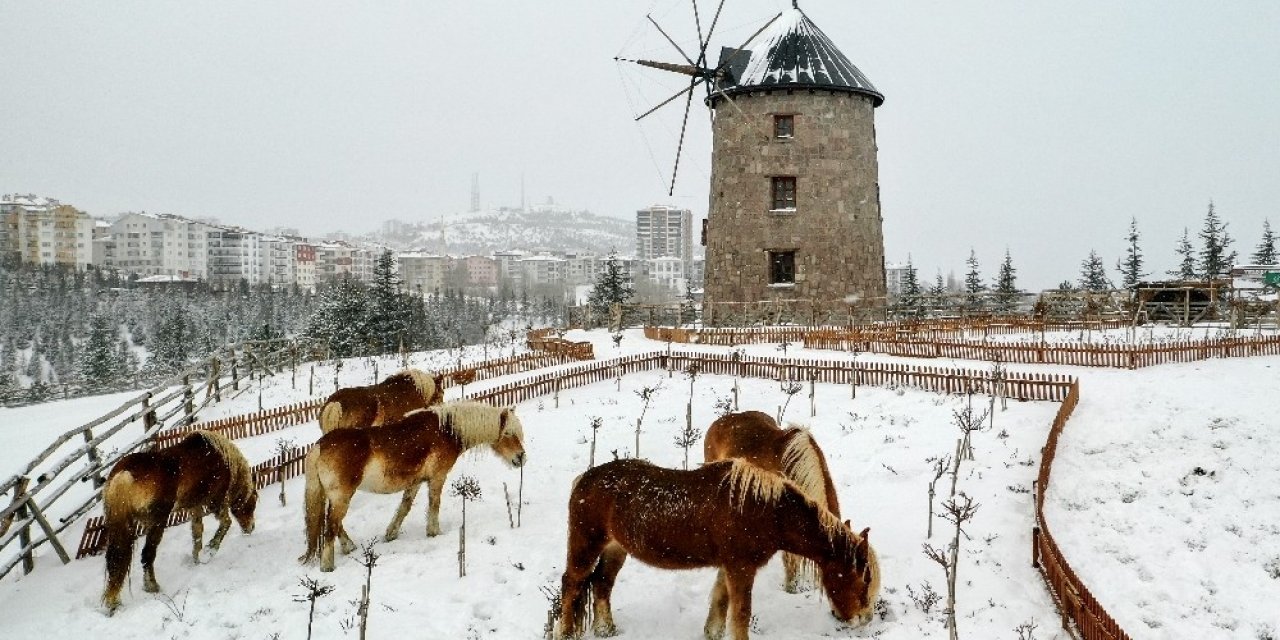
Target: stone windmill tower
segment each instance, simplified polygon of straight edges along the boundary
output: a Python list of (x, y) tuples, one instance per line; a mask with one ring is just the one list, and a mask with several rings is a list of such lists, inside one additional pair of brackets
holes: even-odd
[(691, 87), (703, 78), (709, 90), (705, 101), (713, 111), (713, 148), (709, 213), (704, 239), (707, 249), (705, 300), (711, 303), (809, 299), (830, 310), (856, 299), (861, 306), (883, 305), (886, 290), (874, 112), (885, 100), (866, 77), (794, 3), (742, 47), (722, 49), (717, 67), (705, 65), (705, 42), (697, 63), (685, 71), (677, 65), (641, 64), (694, 75)]

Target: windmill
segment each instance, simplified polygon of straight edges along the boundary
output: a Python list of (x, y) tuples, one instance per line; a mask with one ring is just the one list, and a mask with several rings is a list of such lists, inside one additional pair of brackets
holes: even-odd
[(646, 67), (690, 76), (688, 86), (634, 118), (637, 122), (642, 120), (682, 97), (686, 99), (684, 111), (668, 195), (673, 196), (693, 97), (696, 89), (701, 85), (705, 88), (707, 99), (717, 96), (722, 97), (732, 104), (734, 100), (722, 91), (721, 82), (730, 79), (732, 69), (739, 56), (751, 54), (745, 48), (784, 14), (780, 12), (749, 37), (743, 44), (722, 57), (721, 61), (714, 66), (709, 65), (707, 50), (720, 18), (726, 0), (720, 0), (705, 36), (702, 31), (702, 22), (697, 0), (690, 0), (698, 39), (698, 49), (696, 58), (689, 56), (651, 15), (645, 15), (647, 19), (676, 50), (684, 60), (683, 64), (640, 59), (614, 58), (620, 62), (628, 62)]

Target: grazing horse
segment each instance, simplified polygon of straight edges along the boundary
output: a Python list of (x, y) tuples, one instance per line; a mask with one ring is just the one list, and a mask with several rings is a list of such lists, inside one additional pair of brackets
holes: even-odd
[(376, 385), (339, 389), (327, 399), (321, 410), (319, 422), (323, 433), (342, 428), (359, 428), (384, 425), (398, 420), (410, 411), (441, 404), (444, 396), (443, 374), (431, 374), (415, 369), (407, 369), (388, 377)]
[(334, 536), (341, 537), (343, 554), (349, 553), (356, 548), (341, 524), (356, 490), (380, 493), (404, 492), (400, 505), (386, 531), (385, 540), (390, 541), (396, 538), (422, 482), (430, 484), (427, 536), (440, 535), (439, 510), (442, 491), (447, 475), (462, 453), (476, 446), (489, 445), (495, 453), (514, 468), (525, 464), (522, 424), (512, 408), (500, 408), (474, 401), (460, 401), (411, 412), (398, 421), (376, 429), (339, 429), (321, 436), (306, 458), (305, 515), (307, 550), (299, 560), (304, 563), (320, 556), (322, 572), (334, 570)]
[[(755, 465), (783, 475), (795, 483), (810, 499), (825, 506), (835, 516), (840, 517), (838, 498), (824, 455), (809, 431), (793, 425), (787, 429), (780, 429), (772, 416), (758, 411), (725, 414), (714, 421), (707, 431), (704, 441), (704, 461), (711, 462), (731, 458), (743, 458)], [(790, 553), (783, 553), (785, 591), (792, 593), (798, 592), (801, 577), (816, 578), (814, 565)]]
[(105, 517), (107, 585), (102, 599), (110, 614), (120, 605), (120, 590), (129, 571), (136, 531), (140, 525), (148, 534), (140, 557), (144, 572), (144, 591), (154, 593), (160, 590), (154, 574), (154, 561), (170, 512), (186, 509), (191, 518), (193, 543), (192, 558), (198, 564), (203, 538), (203, 516), (208, 513), (215, 514), (220, 524), (209, 544), (210, 549), (217, 550), (231, 525), (233, 515), (244, 533), (253, 532), (257, 490), (253, 470), (234, 443), (218, 433), (201, 430), (189, 435), (173, 446), (155, 451), (132, 453), (122, 458), (111, 471), (103, 491)]
[(858, 534), (824, 507), (810, 499), (792, 481), (739, 459), (711, 463), (691, 471), (665, 469), (634, 458), (609, 462), (589, 470), (576, 479), (569, 501), (567, 560), (561, 588), (560, 638), (580, 637), (588, 620), (594, 618), (594, 631), (599, 637), (616, 634), (609, 600), (617, 575), (629, 554), (652, 566), (668, 569), (719, 567), (704, 631), (708, 639), (722, 638), (728, 617), (734, 640), (747, 640), (751, 614), (751, 593), (756, 573), (780, 549), (809, 559), (821, 568), (822, 584), (835, 618), (858, 626), (871, 619), (880, 580), (876, 556), (868, 540), (869, 528)]

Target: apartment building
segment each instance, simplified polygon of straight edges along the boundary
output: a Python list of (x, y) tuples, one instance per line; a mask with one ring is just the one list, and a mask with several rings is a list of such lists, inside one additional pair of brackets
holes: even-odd
[(57, 200), (28, 194), (6, 194), (0, 198), (0, 256), (26, 263), (46, 265), (63, 265), (83, 268), (92, 262), (94, 221), (87, 214)]
[(215, 228), (208, 224), (169, 214), (131, 213), (123, 213), (111, 226), (107, 238), (100, 237), (95, 243), (100, 265), (144, 276), (160, 275), (194, 279), (209, 279), (208, 258), (208, 235)]

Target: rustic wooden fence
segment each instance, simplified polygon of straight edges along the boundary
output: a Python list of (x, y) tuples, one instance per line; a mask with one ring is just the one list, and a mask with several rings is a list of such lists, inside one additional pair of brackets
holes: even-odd
[[(124, 455), (148, 443), (164, 427), (191, 424), (202, 409), (239, 389), (245, 375), (255, 371), (270, 373), (314, 350), (310, 346), (291, 341), (252, 341), (223, 347), (204, 361), (124, 403), (116, 409), (84, 425), (65, 432), (11, 477), (0, 484), (0, 496), (12, 493), (11, 502), (0, 511), (0, 552), (13, 552), (0, 557), (0, 579), (21, 563), (25, 574), (35, 568), (35, 550), (48, 543), (65, 564), (71, 559), (58, 536), (97, 504), (106, 472)], [(139, 430), (132, 438), (124, 431), (133, 425)], [(78, 487), (91, 482), (88, 494)], [(62, 499), (70, 493), (72, 504)]]
[(1131, 324), (1124, 321), (1100, 320), (1051, 322), (1018, 316), (998, 317), (907, 320), (856, 325), (826, 326), (807, 325), (727, 328), (646, 326), (644, 330), (646, 338), (661, 341), (726, 346), (762, 343), (805, 342), (837, 344), (841, 341), (920, 339), (967, 338), (971, 337), (1055, 331), (1095, 331), (1130, 328)]

